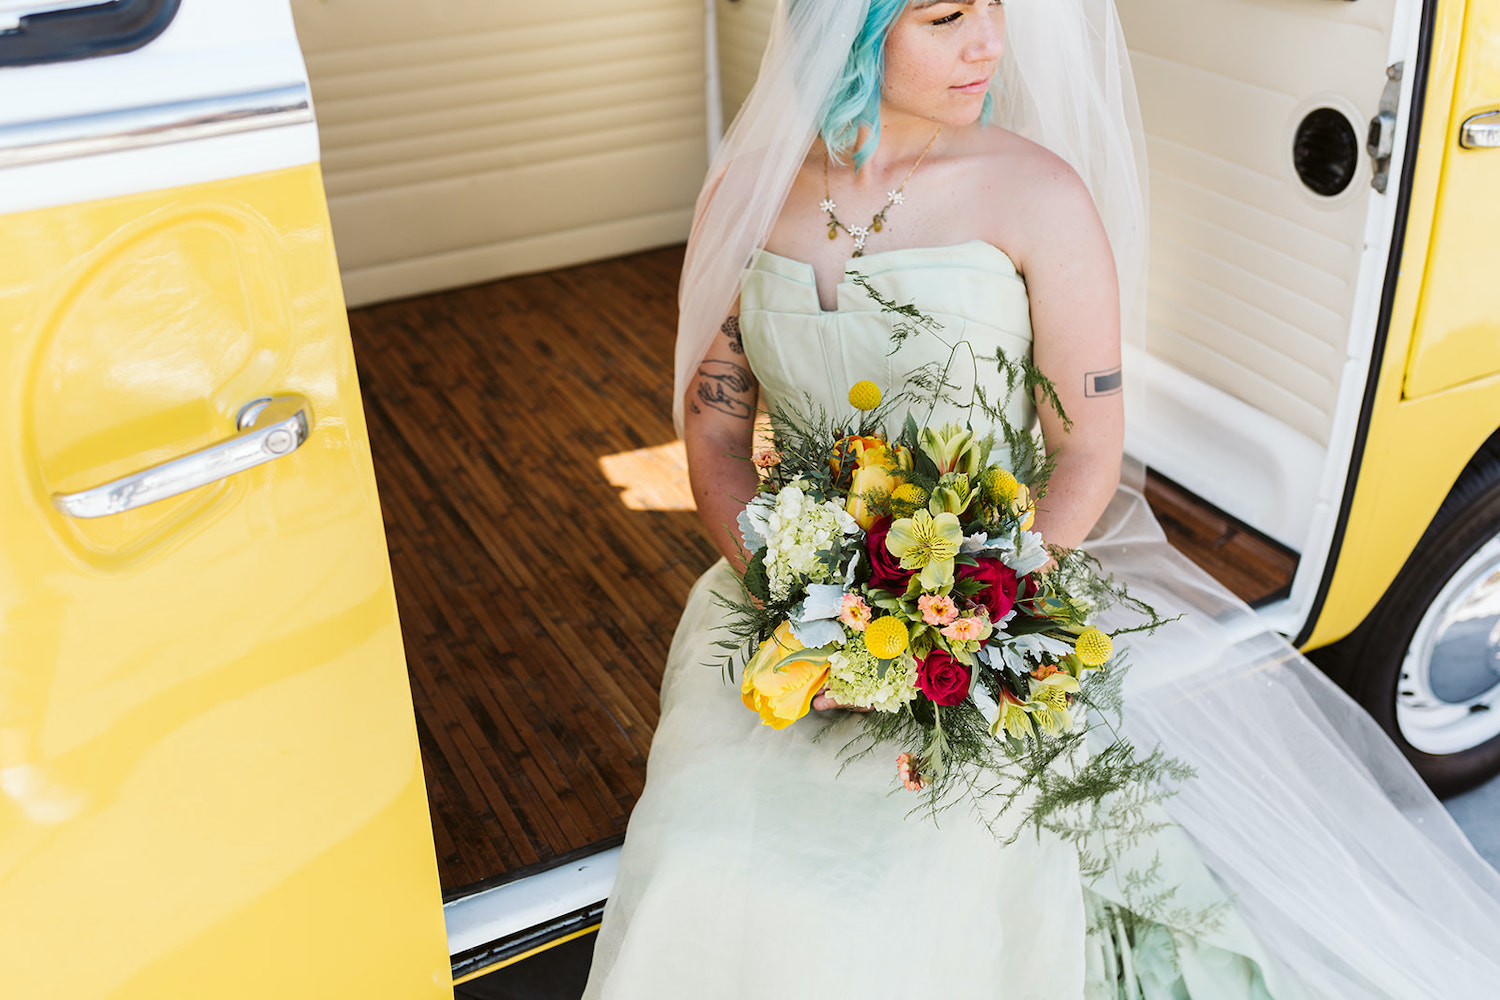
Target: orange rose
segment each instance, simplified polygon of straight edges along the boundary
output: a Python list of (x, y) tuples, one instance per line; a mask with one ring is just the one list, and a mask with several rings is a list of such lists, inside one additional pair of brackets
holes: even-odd
[(793, 634), (789, 622), (782, 622), (771, 638), (765, 641), (747, 664), (742, 675), (742, 700), (746, 707), (760, 714), (762, 724), (781, 730), (808, 713), (812, 699), (825, 684), (829, 671), (827, 653), (806, 650)]

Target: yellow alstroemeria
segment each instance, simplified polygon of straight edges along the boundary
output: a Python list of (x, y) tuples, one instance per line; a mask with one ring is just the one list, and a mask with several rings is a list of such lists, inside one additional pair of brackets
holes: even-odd
[(1012, 737), (1022, 739), (1035, 735), (1035, 731), (1027, 708), (1008, 691), (1002, 690), (999, 697), (999, 710), (990, 726), (990, 734), (997, 737), (1002, 730)]
[(931, 513), (936, 514), (947, 512), (960, 516), (969, 506), (973, 496), (968, 475), (961, 473), (949, 473), (942, 477), (929, 499), (928, 508)]
[(808, 713), (811, 701), (824, 686), (829, 672), (828, 653), (807, 650), (792, 634), (790, 623), (783, 621), (770, 639), (764, 641), (742, 672), (742, 701), (746, 707), (758, 713), (763, 724), (775, 729), (785, 728)]
[(1045, 679), (1033, 681), (1031, 689), (1031, 701), (1028, 706), (1038, 726), (1049, 735), (1055, 735), (1072, 728), (1072, 723), (1068, 695), (1079, 690), (1079, 681), (1066, 671), (1049, 674)]
[(972, 430), (953, 423), (937, 429), (923, 427), (918, 435), (921, 449), (935, 464), (940, 475), (956, 471), (975, 477), (984, 467), (989, 449), (988, 438), (977, 439)]
[(902, 518), (892, 523), (885, 542), (888, 550), (900, 559), (901, 567), (910, 570), (921, 570), (919, 581), (924, 590), (937, 591), (952, 584), (954, 576), (954, 560), (963, 541), (963, 531), (957, 516), (947, 512), (932, 515), (928, 510), (919, 509), (909, 518)]

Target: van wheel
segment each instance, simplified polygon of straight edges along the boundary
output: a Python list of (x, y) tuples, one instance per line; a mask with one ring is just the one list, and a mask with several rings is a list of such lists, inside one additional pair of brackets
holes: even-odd
[(1313, 658), (1332, 673), (1393, 739), (1437, 795), (1445, 797), (1465, 791), (1500, 773), (1500, 459), (1487, 451), (1470, 464), (1392, 586), (1359, 629), (1327, 652), (1316, 651)]

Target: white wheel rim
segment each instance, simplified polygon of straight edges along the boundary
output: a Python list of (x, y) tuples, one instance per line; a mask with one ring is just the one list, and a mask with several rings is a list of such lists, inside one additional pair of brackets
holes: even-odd
[(1433, 755), (1447, 755), (1469, 750), (1500, 734), (1500, 536), (1490, 540), (1461, 566), (1426, 610), (1407, 649), (1397, 690), (1396, 721), (1403, 738), (1415, 749)]

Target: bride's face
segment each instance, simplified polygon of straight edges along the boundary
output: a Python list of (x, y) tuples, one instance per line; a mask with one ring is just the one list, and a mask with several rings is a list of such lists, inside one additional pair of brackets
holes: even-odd
[(1004, 10), (999, 0), (913, 0), (898, 17), (888, 33), (884, 54), (883, 104), (890, 110), (902, 111), (948, 125), (966, 125), (978, 119), (990, 80), (997, 68), (1003, 48)]

